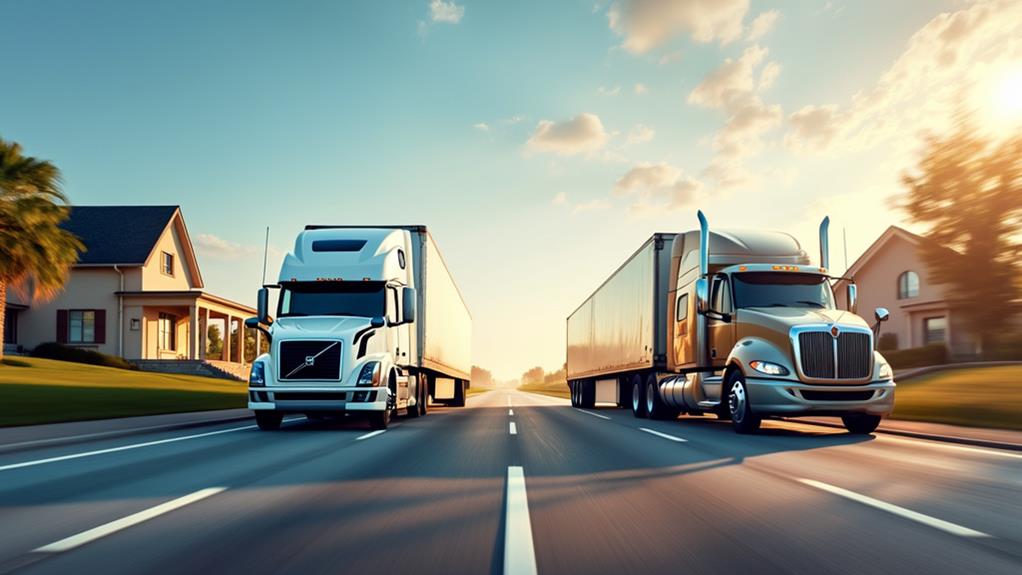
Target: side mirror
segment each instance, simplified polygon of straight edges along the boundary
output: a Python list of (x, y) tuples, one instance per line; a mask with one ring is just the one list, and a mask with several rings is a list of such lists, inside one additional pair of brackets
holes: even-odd
[(882, 307), (875, 308), (875, 318), (878, 325), (882, 322), (887, 321), (890, 316), (889, 312), (886, 308)]
[(257, 320), (268, 325), (272, 324), (272, 318), (270, 318), (268, 311), (268, 289), (264, 287), (258, 290), (257, 303)]
[(857, 286), (853, 283), (848, 283), (846, 293), (847, 304), (847, 308), (852, 314), (857, 313)]
[(407, 287), (402, 287), (402, 308), (403, 312), (402, 317), (402, 323), (412, 323), (416, 321), (416, 315), (417, 293), (415, 288)]
[(272, 335), (269, 330), (265, 328), (259, 317), (251, 317), (244, 320), (244, 324), (246, 328), (258, 330), (268, 337), (268, 341), (272, 341)]
[(380, 316), (378, 317), (373, 317), (370, 322), (371, 327), (376, 328), (380, 328), (384, 327), (387, 323), (385, 317)]
[(695, 285), (696, 308), (697, 313), (704, 314), (709, 310), (709, 281), (705, 278), (697, 278)]

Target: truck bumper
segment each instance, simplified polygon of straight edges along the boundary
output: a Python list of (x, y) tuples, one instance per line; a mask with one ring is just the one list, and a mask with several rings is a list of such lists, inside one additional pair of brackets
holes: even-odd
[(248, 408), (255, 411), (264, 410), (287, 412), (305, 412), (324, 411), (333, 412), (356, 411), (385, 411), (387, 407), (389, 390), (385, 387), (351, 387), (329, 388), (305, 387), (272, 387), (250, 387), (248, 391)]
[(895, 384), (893, 380), (880, 381), (859, 385), (811, 385), (798, 382), (763, 378), (749, 377), (745, 380), (751, 406), (755, 413), (763, 416), (778, 415), (794, 416), (803, 415), (842, 415), (852, 413), (862, 413), (883, 416), (889, 415), (894, 409)]

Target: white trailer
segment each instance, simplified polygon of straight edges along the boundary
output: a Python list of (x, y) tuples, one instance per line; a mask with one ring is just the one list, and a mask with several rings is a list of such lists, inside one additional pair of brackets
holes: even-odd
[[(433, 239), (425, 226), (307, 226), (282, 264), (278, 283), (259, 290), (259, 317), (247, 320), (247, 325), (263, 330), (271, 340), (270, 352), (254, 360), (249, 384), (249, 405), (262, 429), (277, 429), (284, 414), (297, 412), (316, 417), (333, 413), (366, 412), (374, 428), (386, 428), (392, 415), (404, 409), (411, 418), (426, 414), (429, 398), (454, 406), (463, 406), (471, 372), (471, 315)], [(268, 313), (268, 289), (281, 289), (275, 318)]]

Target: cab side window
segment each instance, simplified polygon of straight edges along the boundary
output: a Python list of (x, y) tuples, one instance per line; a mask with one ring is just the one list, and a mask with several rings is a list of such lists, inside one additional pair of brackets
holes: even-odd
[(398, 322), (400, 317), (399, 308), (399, 301), (397, 288), (387, 286), (387, 316), (389, 323), (394, 324)]
[(713, 279), (711, 302), (711, 306), (712, 310), (722, 313), (732, 313), (731, 297), (729, 286), (726, 276), (718, 276)]

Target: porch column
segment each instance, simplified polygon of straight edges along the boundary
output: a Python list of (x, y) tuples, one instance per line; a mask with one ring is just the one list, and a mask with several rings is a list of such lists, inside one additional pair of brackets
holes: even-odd
[(199, 319), (197, 306), (194, 304), (189, 307), (189, 348), (188, 359), (198, 359), (199, 331)]
[(222, 356), (223, 360), (228, 362), (232, 361), (231, 346), (232, 337), (231, 333), (233, 325), (233, 318), (229, 313), (224, 320), (225, 331), (223, 340), (224, 342), (224, 348)]
[(200, 351), (200, 359), (205, 360), (208, 350), (208, 336), (210, 313), (209, 308), (203, 308), (203, 320)]

